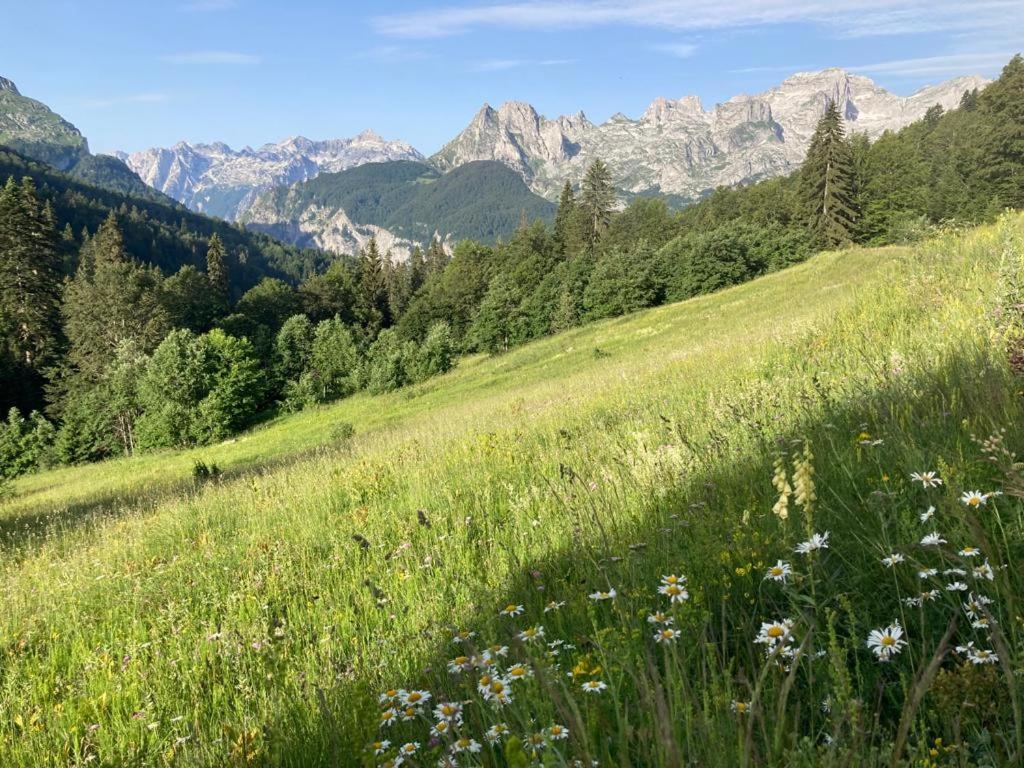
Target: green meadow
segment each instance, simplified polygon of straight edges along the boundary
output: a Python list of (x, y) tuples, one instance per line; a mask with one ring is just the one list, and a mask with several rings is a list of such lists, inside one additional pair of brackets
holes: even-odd
[[(18, 479), (0, 508), (0, 766), (210, 766), (485, 765), (510, 766), (1015, 765), (1024, 759), (1022, 584), (1024, 474), (1013, 452), (1024, 443), (1019, 365), (1024, 356), (1024, 217), (1006, 215), (998, 224), (909, 246), (821, 253), (807, 262), (716, 294), (581, 327), (499, 355), (464, 358), (449, 374), (382, 396), (362, 395), (272, 421), (219, 445), (50, 471)], [(828, 531), (827, 546), (798, 554), (796, 546)], [(195, 474), (197, 460), (220, 472), (209, 479)], [(910, 478), (927, 470), (943, 483)]]

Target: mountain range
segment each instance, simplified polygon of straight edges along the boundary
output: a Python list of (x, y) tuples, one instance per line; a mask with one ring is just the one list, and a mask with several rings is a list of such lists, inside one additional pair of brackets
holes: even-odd
[(496, 109), (485, 104), (465, 129), (429, 160), (443, 171), (471, 161), (498, 160), (519, 172), (535, 192), (554, 200), (565, 181), (578, 185), (588, 165), (597, 157), (608, 163), (614, 182), (624, 195), (660, 193), (692, 200), (719, 186), (740, 184), (790, 172), (801, 163), (816, 124), (829, 100), (838, 103), (848, 131), (866, 132), (873, 139), (886, 130), (896, 130), (920, 118), (936, 103), (946, 109), (957, 106), (964, 92), (983, 87), (988, 82), (980, 77), (962, 77), (924, 88), (905, 98), (881, 88), (868, 78), (837, 69), (795, 74), (774, 88), (757, 95), (737, 95), (707, 111), (695, 95), (676, 100), (657, 98), (637, 120), (619, 113), (597, 126), (582, 113), (550, 119), (540, 116), (530, 104), (509, 102)]
[(153, 148), (129, 154), (121, 152), (116, 154), (149, 185), (195, 210), (230, 220), (236, 220), (253, 203), (260, 192), (278, 186), (286, 186), (312, 178), (321, 173), (341, 171), (367, 163), (400, 160), (424, 160), (423, 156), (409, 144), (399, 141), (386, 141), (370, 129), (352, 138), (315, 141), (299, 136), (255, 149), (248, 147), (235, 151), (222, 142), (208, 144), (180, 142), (169, 149)]
[(374, 237), (398, 258), (430, 237), (496, 239), (512, 233), (522, 214), (548, 219), (564, 182), (578, 185), (588, 165), (597, 157), (606, 162), (622, 199), (660, 193), (677, 205), (698, 199), (718, 186), (742, 184), (790, 172), (801, 164), (817, 122), (830, 100), (839, 105), (848, 131), (866, 132), (872, 138), (920, 119), (935, 104), (947, 109), (957, 106), (964, 93), (988, 84), (981, 76), (958, 77), (904, 97), (891, 93), (868, 78), (837, 69), (794, 74), (775, 87), (756, 95), (737, 95), (706, 110), (696, 96), (655, 100), (638, 119), (619, 114), (598, 125), (581, 113), (549, 119), (525, 102), (508, 102), (495, 109), (485, 103), (464, 130), (428, 159), (405, 141), (389, 141), (368, 130), (352, 138), (315, 141), (299, 136), (253, 149), (234, 150), (222, 142), (187, 144), (108, 156), (90, 154), (86, 140), (76, 128), (40, 102), (22, 96), (12, 82), (0, 77), (0, 143), (95, 185), (138, 196), (170, 197), (191, 209), (268, 232), (288, 242), (350, 253)]

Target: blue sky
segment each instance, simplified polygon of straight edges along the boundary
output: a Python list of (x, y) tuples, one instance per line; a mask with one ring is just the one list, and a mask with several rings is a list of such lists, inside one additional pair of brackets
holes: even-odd
[(528, 101), (549, 116), (581, 110), (599, 122), (618, 111), (636, 117), (657, 96), (699, 95), (707, 107), (734, 94), (763, 91), (795, 71), (841, 66), (867, 75), (899, 94), (960, 74), (995, 75), (1012, 53), (1024, 49), (1024, 0), (746, 0), (506, 0), (497, 4), (448, 0), (355, 2), (240, 0), (3, 0), (4, 45), (0, 52), (0, 75), (13, 79), (23, 93), (43, 101), (80, 127), (95, 152), (171, 145), (177, 141), (224, 141), (234, 147), (253, 146), (299, 134), (315, 139), (350, 136), (365, 128), (408, 141), (425, 153), (432, 153), (462, 128), (485, 101), (494, 105), (512, 99)]

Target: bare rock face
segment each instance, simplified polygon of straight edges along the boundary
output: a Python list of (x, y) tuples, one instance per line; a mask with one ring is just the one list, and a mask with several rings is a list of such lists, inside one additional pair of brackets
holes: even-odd
[(877, 86), (868, 78), (828, 68), (820, 72), (798, 73), (761, 95), (738, 95), (706, 111), (695, 95), (676, 100), (657, 98), (636, 121), (618, 112), (602, 125), (594, 125), (581, 114), (551, 120), (539, 115), (530, 105), (518, 102), (506, 103), (496, 110), (486, 104), (465, 130), (430, 159), (442, 171), (476, 160), (497, 160), (518, 171), (536, 193), (555, 200), (565, 180), (578, 184), (591, 160), (600, 157), (610, 166), (616, 186), (628, 193), (658, 192), (692, 198), (718, 186), (738, 184), (790, 172), (802, 161), (817, 122), (830, 102), (837, 103), (849, 131), (863, 132), (874, 138), (886, 130), (896, 130), (920, 118), (935, 103), (947, 109), (957, 106), (964, 92), (988, 84), (981, 77), (962, 77), (922, 89), (906, 98)]
[(154, 148), (130, 154), (117, 153), (146, 183), (192, 209), (231, 220), (237, 220), (264, 190), (310, 179), (323, 172), (337, 172), (366, 163), (405, 159), (421, 161), (422, 155), (406, 142), (385, 140), (369, 129), (353, 138), (315, 141), (299, 136), (255, 149), (246, 147), (236, 152), (224, 143), (200, 144), (179, 143), (170, 148)]

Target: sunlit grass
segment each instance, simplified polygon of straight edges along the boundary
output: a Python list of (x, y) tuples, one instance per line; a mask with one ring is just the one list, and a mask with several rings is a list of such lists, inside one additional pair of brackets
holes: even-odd
[[(433, 765), (456, 737), (429, 735), (438, 700), (465, 701), (457, 734), (482, 746), (456, 755), (459, 766), (535, 759), (528, 737), (547, 733), (535, 756), (554, 766), (593, 758), (606, 765), (887, 763), (897, 742), (907, 758), (951, 763), (1006, 761), (1021, 745), (1012, 672), (1018, 669), (1020, 521), (1011, 468), (995, 466), (974, 441), (1004, 426), (1010, 449), (1022, 442), (1019, 397), (998, 336), (1001, 262), (1019, 268), (1022, 221), (1012, 217), (996, 227), (915, 247), (826, 253), (792, 269), (716, 295), (581, 328), (497, 357), (464, 359), (451, 374), (386, 396), (365, 396), (284, 418), (218, 446), (49, 472), (19, 480), (0, 520), (4, 535), (0, 765), (346, 765), (375, 761), (366, 746), (387, 737), (384, 760), (404, 743), (420, 742), (413, 764)], [(990, 590), (1005, 646), (1002, 664), (961, 666), (953, 648), (932, 674), (935, 689), (909, 709), (960, 600), (946, 591), (926, 609), (902, 602), (919, 592), (918, 568), (960, 568), (959, 548), (978, 545), (997, 569)], [(498, 669), (524, 664), (510, 703), (498, 711), (479, 691), (480, 662), (453, 676), (447, 666), (457, 656), (477, 657), (493, 643), (510, 647)], [(792, 676), (754, 640), (764, 622), (793, 619), (795, 646), (826, 655), (791, 664)], [(431, 691), (431, 705), (390, 729), (379, 730), (379, 693), (391, 687)], [(782, 521), (773, 474), (781, 464), (792, 487), (812, 468), (816, 499), (808, 506), (792, 495)], [(882, 665), (867, 645), (869, 632), (899, 621), (908, 644)], [(800, 541), (828, 529), (830, 547), (805, 557), (792, 551)], [(220, 466), (223, 480), (198, 484), (191, 479), (195, 459)], [(490, 747), (487, 730), (503, 722), (523, 747)], [(1005, 489), (978, 510), (959, 501), (961, 491)], [(686, 576), (686, 601), (658, 592), (670, 575)], [(963, 689), (1002, 702), (995, 712), (963, 704)], [(989, 637), (962, 620), (948, 646)], [(945, 485), (925, 490), (908, 475), (935, 469)], [(784, 583), (764, 576), (780, 559), (793, 571)], [(948, 541), (936, 551), (918, 544), (933, 529)], [(934, 529), (917, 518), (929, 503), (937, 507)], [(544, 639), (524, 642), (519, 633), (543, 625)], [(680, 637), (655, 639), (657, 627), (675, 627)], [(908, 559), (889, 568), (880, 561), (896, 551)], [(451, 643), (459, 629), (477, 634), (466, 643)], [(341, 424), (354, 425), (354, 437), (338, 438)], [(648, 622), (660, 610), (675, 623)]]

